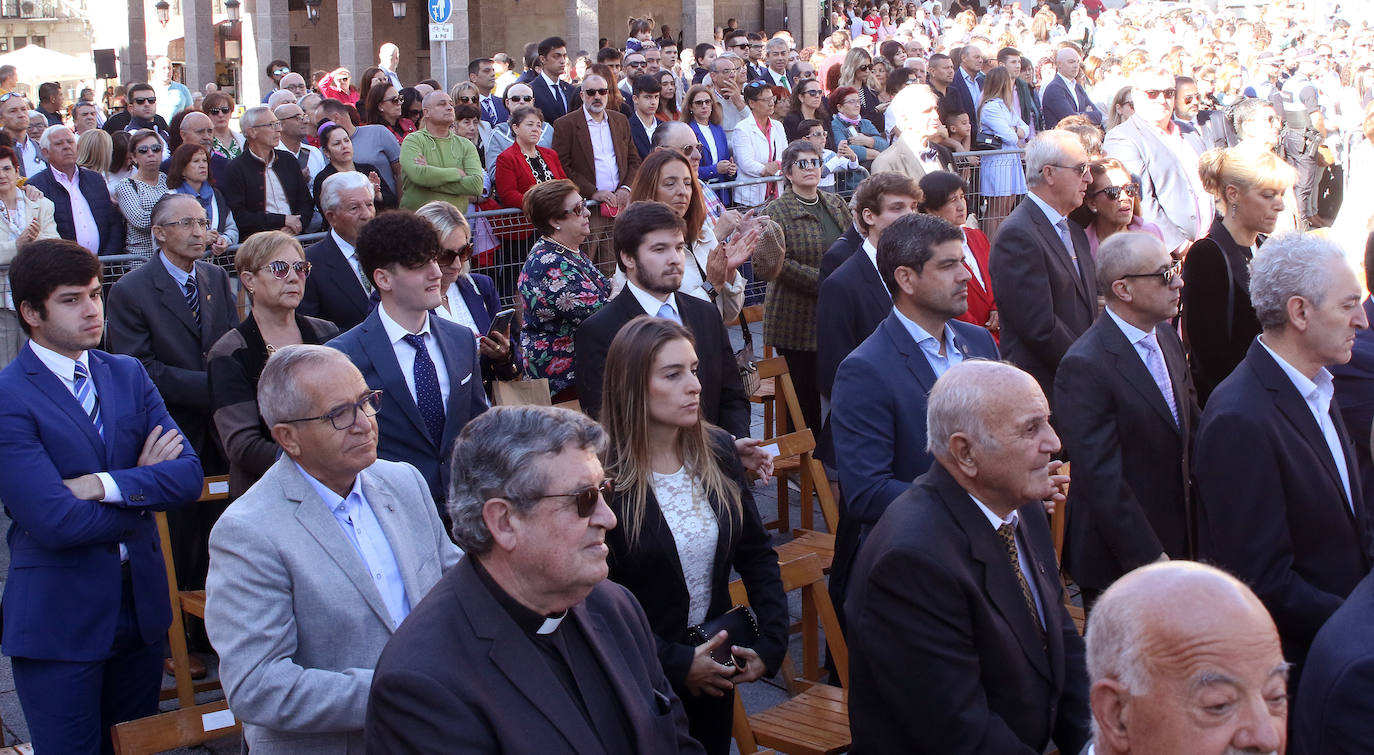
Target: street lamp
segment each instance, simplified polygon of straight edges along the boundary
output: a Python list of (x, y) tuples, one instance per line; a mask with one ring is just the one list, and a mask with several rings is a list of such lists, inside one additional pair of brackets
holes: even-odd
[(307, 18), (313, 25), (317, 24), (320, 17), (320, 7), (322, 0), (305, 0)]
[(240, 0), (224, 0), (224, 6), (229, 22), (235, 22), (239, 21), (241, 4)]
[(156, 13), (157, 20), (163, 27), (167, 26), (170, 20), (170, 4), (165, 0), (159, 0), (154, 6)]
[(391, 3), (394, 19), (403, 19), (406, 14), (406, 4), (405, 0), (392, 0)]

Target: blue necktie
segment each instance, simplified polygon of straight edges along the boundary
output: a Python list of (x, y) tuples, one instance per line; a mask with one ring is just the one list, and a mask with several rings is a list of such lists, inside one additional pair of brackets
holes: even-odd
[(184, 287), (184, 297), (187, 304), (190, 309), (197, 327), (201, 326), (201, 319), (199, 306), (197, 285), (194, 277), (188, 277), (187, 281)]
[(481, 99), (481, 106), (483, 114), (483, 119), (493, 126), (497, 126), (497, 116), (490, 96)]
[(431, 436), (436, 444), (442, 444), (445, 420), (445, 415), (440, 386), (435, 365), (427, 349), (423, 335), (407, 334), (402, 339), (416, 350), (413, 368), (413, 373), (417, 406)]
[(103, 424), (100, 414), (99, 401), (86, 367), (79, 362), (75, 362), (74, 377), (75, 396), (100, 435), (103, 439)]
[(681, 325), (681, 321), (680, 317), (670, 304), (665, 302), (660, 308), (657, 313), (658, 317), (671, 320)]

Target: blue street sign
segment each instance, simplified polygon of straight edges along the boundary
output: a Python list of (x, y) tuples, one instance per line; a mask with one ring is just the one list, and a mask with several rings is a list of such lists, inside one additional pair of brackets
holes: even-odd
[(437, 24), (446, 23), (449, 21), (452, 11), (452, 0), (428, 0), (428, 9), (431, 22)]

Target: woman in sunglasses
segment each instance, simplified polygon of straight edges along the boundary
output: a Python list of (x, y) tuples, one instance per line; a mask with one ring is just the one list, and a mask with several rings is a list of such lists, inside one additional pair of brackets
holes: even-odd
[[(681, 119), (691, 127), (703, 151), (698, 170), (698, 177), (705, 182), (733, 181), (738, 169), (727, 135), (722, 126), (722, 110), (708, 86), (698, 84), (690, 87), (685, 96)], [(732, 203), (732, 197), (726, 189), (719, 192), (722, 203)]]
[[(486, 156), (485, 165), (490, 166), (494, 169), (500, 154), (513, 145), (516, 141), (509, 119), (492, 128), (489, 136), (484, 142)], [(503, 100), (508, 113), (512, 113), (521, 106), (533, 106), (534, 101), (532, 88), (526, 83), (515, 83), (507, 88)], [(551, 124), (544, 122), (536, 144), (541, 148), (552, 149), (553, 130)]]
[(267, 360), (276, 350), (292, 344), (325, 344), (340, 332), (330, 321), (301, 315), (297, 311), (310, 269), (298, 240), (280, 230), (255, 233), (239, 247), (233, 259), (243, 290), (251, 300), (251, 311), (241, 324), (224, 334), (212, 347), (207, 358), (213, 420), (230, 465), (230, 497), (234, 499), (259, 479), (278, 458), (280, 449), (257, 410), (257, 384)]
[[(799, 126), (804, 121), (815, 120), (825, 124), (828, 130), (832, 117), (826, 106), (823, 90), (819, 82), (814, 79), (799, 79), (794, 86), (791, 95), (791, 108), (786, 117), (782, 120), (789, 143), (808, 136), (807, 131)], [(832, 150), (836, 147), (827, 130), (825, 148)]]
[[(874, 124), (882, 123), (881, 115), (876, 108), (879, 103), (879, 96), (874, 87), (871, 72), (873, 60), (870, 54), (862, 48), (854, 47), (846, 55), (839, 69), (838, 88), (851, 87), (858, 91), (860, 99), (860, 112), (857, 116)], [(840, 101), (832, 94), (832, 105)]]
[(173, 153), (168, 170), (168, 184), (172, 191), (193, 196), (199, 201), (209, 220), (212, 242), (208, 251), (212, 255), (224, 254), (228, 246), (239, 243), (239, 231), (222, 193), (212, 185), (209, 168), (210, 154), (209, 149), (203, 145), (186, 143), (177, 148)]
[(358, 102), (359, 95), (357, 87), (351, 84), (351, 74), (348, 69), (340, 67), (324, 75), (317, 83), (317, 89), (323, 96), (356, 106)]
[[(745, 85), (742, 92), (751, 116), (737, 124), (731, 138), (731, 147), (737, 160), (739, 181), (777, 176), (781, 169), (781, 156), (787, 145), (786, 135), (782, 124), (772, 117), (776, 98), (772, 87), (762, 78)], [(735, 204), (750, 207), (761, 205), (780, 194), (778, 182), (737, 187), (733, 192)]]
[(1083, 227), (1089, 243), (1090, 254), (1095, 258), (1099, 246), (1107, 237), (1122, 231), (1141, 231), (1150, 233), (1163, 241), (1163, 235), (1158, 227), (1142, 218), (1139, 197), (1139, 188), (1124, 165), (1115, 158), (1105, 157), (1092, 160), (1089, 165), (1092, 181), (1085, 193), (1082, 205), (1069, 214), (1069, 219)]
[[(344, 127), (327, 121), (318, 131), (322, 153), (329, 162), (316, 176), (313, 183), (313, 196), (317, 198), (321, 196), (324, 180), (337, 173), (355, 171), (367, 176), (374, 186), (374, 205), (377, 213), (389, 209), (394, 209), (399, 205), (396, 195), (381, 177), (379, 169), (372, 164), (355, 162), (355, 154), (351, 139)], [(325, 231), (329, 226), (328, 221), (323, 221)]]
[[(788, 612), (774, 549), (758, 515), (750, 484), (730, 434), (702, 420), (694, 338), (683, 326), (661, 317), (638, 317), (620, 329), (607, 351), (602, 422), (608, 437), (606, 472), (615, 482), (608, 502), (620, 525), (607, 533), (609, 578), (628, 588), (641, 603), (657, 641), (663, 671), (683, 704), (691, 733), (711, 755), (729, 753), (735, 687), (775, 673), (787, 648)], [(757, 621), (757, 637), (746, 646), (720, 631), (700, 645), (689, 638), (689, 629), (715, 619), (733, 608), (728, 584), (732, 570), (739, 573)], [(724, 665), (711, 658), (716, 650), (731, 663)]]
[(0, 145), (0, 264), (8, 264), (17, 253), (19, 245), (41, 238), (57, 238), (53, 202), (39, 193), (36, 198), (28, 195), (36, 192), (30, 187), (28, 192), (19, 188), (21, 174), (18, 167), (20, 158), (10, 147)]
[(217, 90), (206, 95), (202, 102), (202, 108), (211, 119), (214, 128), (211, 149), (213, 153), (231, 159), (239, 156), (243, 150), (244, 137), (229, 126), (236, 106), (233, 96), (221, 90)]
[(415, 130), (413, 123), (407, 129), (407, 122), (401, 117), (403, 99), (396, 88), (388, 82), (371, 88), (365, 101), (365, 118), (367, 123), (384, 126), (397, 138), (398, 144), (403, 141), (405, 136)]
[(130, 135), (129, 151), (133, 159), (134, 173), (117, 184), (116, 200), (126, 222), (126, 253), (138, 255), (146, 259), (151, 258), (155, 250), (151, 233), (151, 212), (158, 199), (169, 192), (167, 176), (159, 171), (163, 156), (163, 145), (157, 133), (144, 128)]

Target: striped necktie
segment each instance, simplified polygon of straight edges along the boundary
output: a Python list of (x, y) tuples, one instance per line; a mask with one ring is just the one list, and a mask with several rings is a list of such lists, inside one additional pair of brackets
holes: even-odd
[(196, 281), (194, 277), (188, 277), (184, 287), (184, 297), (198, 328), (201, 324), (201, 319), (197, 286)]
[(103, 438), (103, 423), (101, 418), (98, 398), (86, 367), (81, 362), (76, 362), (74, 369), (74, 388), (76, 398), (102, 438)]

